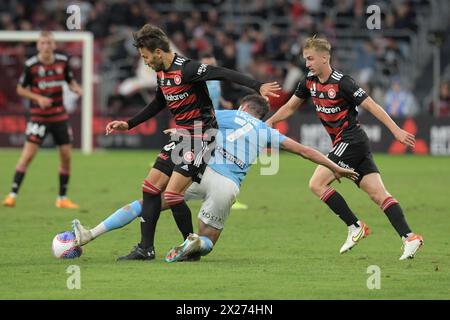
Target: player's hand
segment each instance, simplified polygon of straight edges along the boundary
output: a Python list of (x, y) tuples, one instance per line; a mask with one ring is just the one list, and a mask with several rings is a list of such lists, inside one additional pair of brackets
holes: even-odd
[(359, 177), (359, 174), (352, 169), (348, 169), (342, 168), (340, 167), (336, 172), (335, 170), (334, 175), (336, 179), (339, 183), (341, 183), (340, 179), (343, 177), (347, 178), (353, 181), (357, 181)]
[(77, 95), (81, 97), (83, 94), (83, 92), (81, 88), (79, 87), (77, 87), (72, 90), (72, 91), (77, 94)]
[(38, 98), (37, 99), (37, 103), (40, 107), (40, 108), (44, 109), (50, 107), (52, 103), (52, 101), (51, 99), (47, 97), (42, 96)]
[(177, 129), (175, 128), (171, 128), (163, 130), (163, 133), (169, 135), (173, 135), (177, 133)]
[(416, 147), (415, 146), (415, 136), (412, 134), (404, 130), (400, 129), (394, 134), (394, 135), (397, 140), (403, 144), (412, 148)]
[(116, 121), (118, 120), (110, 122), (109, 122), (106, 127), (106, 135), (107, 135), (114, 132), (115, 131), (124, 131), (128, 130), (129, 127), (127, 122), (123, 121)]
[(274, 125), (272, 121), (269, 119), (265, 122), (266, 125), (272, 128), (273, 128), (273, 124)]
[(276, 97), (276, 98), (280, 97), (280, 95), (274, 92), (282, 90), (281, 89), (281, 88), (277, 82), (272, 82), (270, 83), (265, 83), (261, 85), (260, 90), (260, 94), (268, 100), (270, 96), (271, 97)]

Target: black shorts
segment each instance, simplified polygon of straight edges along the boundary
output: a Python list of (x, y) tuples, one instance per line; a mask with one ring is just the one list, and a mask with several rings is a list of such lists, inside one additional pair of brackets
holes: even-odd
[(193, 181), (199, 183), (209, 160), (213, 155), (215, 148), (215, 140), (212, 136), (209, 142), (200, 138), (182, 137), (176, 136), (178, 137), (172, 137), (168, 144), (165, 145), (158, 156), (153, 168), (157, 169), (170, 177), (173, 171), (177, 172), (186, 177), (191, 177)]
[(43, 122), (38, 122), (28, 121), (26, 129), (26, 137), (28, 142), (34, 143), (40, 145), (44, 142), (45, 138), (50, 132), (56, 145), (60, 145), (71, 144), (73, 139), (71, 128), (68, 121), (50, 122), (45, 123)]
[(366, 175), (372, 173), (380, 173), (374, 161), (372, 153), (370, 147), (369, 140), (353, 144), (345, 142), (340, 142), (336, 145), (332, 149), (327, 156), (331, 160), (335, 163), (344, 168), (354, 169), (360, 175), (358, 180), (354, 182), (358, 185), (358, 187), (362, 178)]

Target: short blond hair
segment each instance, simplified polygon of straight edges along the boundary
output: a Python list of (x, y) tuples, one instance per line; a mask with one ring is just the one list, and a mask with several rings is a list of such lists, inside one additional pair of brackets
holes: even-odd
[(307, 38), (304, 44), (303, 49), (314, 49), (317, 51), (330, 53), (331, 51), (331, 45), (327, 39), (323, 38), (317, 38), (315, 34), (313, 37)]

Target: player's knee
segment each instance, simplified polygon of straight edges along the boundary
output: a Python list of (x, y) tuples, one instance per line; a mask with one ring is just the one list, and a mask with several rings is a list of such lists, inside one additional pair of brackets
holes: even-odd
[(380, 191), (376, 192), (377, 191), (368, 193), (369, 196), (371, 200), (379, 206), (381, 206), (381, 205), (386, 198), (390, 196), (385, 192)]
[(323, 187), (316, 179), (312, 178), (311, 178), (309, 182), (309, 188), (315, 195), (320, 197)]

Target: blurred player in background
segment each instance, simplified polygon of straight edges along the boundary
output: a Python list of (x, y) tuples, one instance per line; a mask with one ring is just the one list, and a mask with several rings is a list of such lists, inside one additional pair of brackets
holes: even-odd
[(179, 55), (171, 50), (168, 37), (160, 28), (147, 24), (133, 34), (135, 46), (146, 64), (157, 72), (158, 86), (155, 99), (151, 102), (139, 113), (127, 121), (113, 121), (107, 124), (106, 130), (107, 134), (117, 131), (126, 131), (131, 129), (153, 117), (163, 109), (167, 107), (173, 115), (177, 129), (183, 130), (184, 134), (169, 142), (161, 151), (153, 167), (148, 174), (142, 186), (143, 204), (141, 223), (141, 240), (128, 255), (118, 258), (126, 260), (147, 260), (155, 258), (154, 241), (156, 225), (160, 215), (161, 207), (161, 193), (165, 191), (164, 198), (171, 209), (177, 225), (185, 240), (193, 230), (191, 212), (185, 201), (184, 195), (186, 190), (204, 171), (209, 157), (214, 151), (214, 133), (218, 128), (213, 106), (207, 90), (206, 81), (213, 80), (228, 80), (249, 87), (264, 96), (280, 96), (274, 92), (281, 90), (276, 82), (263, 84), (245, 75), (229, 69), (204, 64)]
[[(330, 67), (330, 57), (331, 45), (327, 40), (314, 37), (307, 39), (303, 49), (303, 56), (310, 71), (304, 80), (299, 83), (296, 91), (289, 101), (274, 114), (267, 122), (270, 126), (291, 116), (305, 100), (311, 97), (316, 108), (317, 114), (329, 135), (332, 141), (333, 147), (327, 156), (333, 161), (342, 167), (355, 169), (360, 175), (357, 184), (385, 213), (387, 217), (403, 241), (404, 250), (400, 260), (414, 257), (415, 253), (423, 245), (423, 238), (419, 235), (413, 233), (406, 222), (401, 206), (386, 190), (372, 155), (368, 138), (357, 119), (357, 106), (360, 106), (371, 113), (389, 129), (397, 140), (411, 148), (415, 147), (415, 136), (399, 128), (384, 110), (358, 86), (352, 78)], [(318, 166), (310, 181), (310, 188), (348, 227), (348, 236), (339, 253), (344, 253), (351, 249), (361, 240), (369, 234), (369, 227), (357, 218), (341, 195), (330, 185), (336, 179), (329, 169), (322, 166)]]
[[(230, 214), (231, 207), (239, 193), (240, 187), (249, 169), (263, 150), (269, 146), (275, 150), (280, 147), (314, 162), (325, 166), (333, 172), (335, 178), (346, 177), (353, 180), (357, 179), (358, 174), (351, 170), (340, 167), (314, 149), (304, 146), (281, 134), (276, 130), (268, 127), (262, 120), (269, 110), (268, 102), (260, 95), (248, 95), (243, 98), (239, 110), (223, 110), (217, 111), (217, 119), (219, 126), (216, 150), (207, 167), (200, 182), (195, 182), (186, 190), (186, 200), (195, 199), (203, 200), (198, 216), (198, 235), (192, 234), (179, 246), (172, 249), (165, 258), (167, 262), (190, 260), (209, 253), (219, 238), (225, 223)], [(141, 201), (137, 200), (118, 210), (94, 228), (90, 230), (84, 228), (78, 220), (72, 221), (78, 245), (84, 245), (103, 234), (115, 229), (122, 228), (140, 215), (142, 211)], [(162, 195), (162, 210), (169, 208)], [(176, 135), (176, 130), (165, 130)]]
[[(209, 95), (213, 104), (215, 110), (229, 109), (233, 109), (233, 104), (229, 101), (225, 100), (222, 95), (221, 82), (217, 80), (212, 80), (206, 82), (208, 89)], [(217, 62), (214, 56), (210, 53), (205, 53), (201, 55), (200, 62), (208, 65), (217, 66)], [(249, 209), (247, 205), (236, 200), (231, 209), (238, 210), (244, 210)]]
[(19, 190), (25, 176), (26, 171), (47, 135), (51, 134), (58, 148), (60, 157), (59, 182), (59, 194), (56, 201), (56, 207), (74, 209), (80, 207), (66, 197), (70, 173), (72, 133), (68, 120), (68, 115), (63, 104), (63, 87), (66, 81), (70, 89), (81, 97), (82, 91), (74, 78), (69, 66), (67, 55), (55, 53), (56, 45), (52, 32), (45, 31), (40, 33), (37, 43), (38, 54), (32, 57), (26, 61), (24, 70), (17, 87), (17, 94), (30, 100), (30, 118), (26, 128), (26, 139), (21, 156), (16, 166), (11, 192), (3, 201), (3, 206), (14, 207)]

